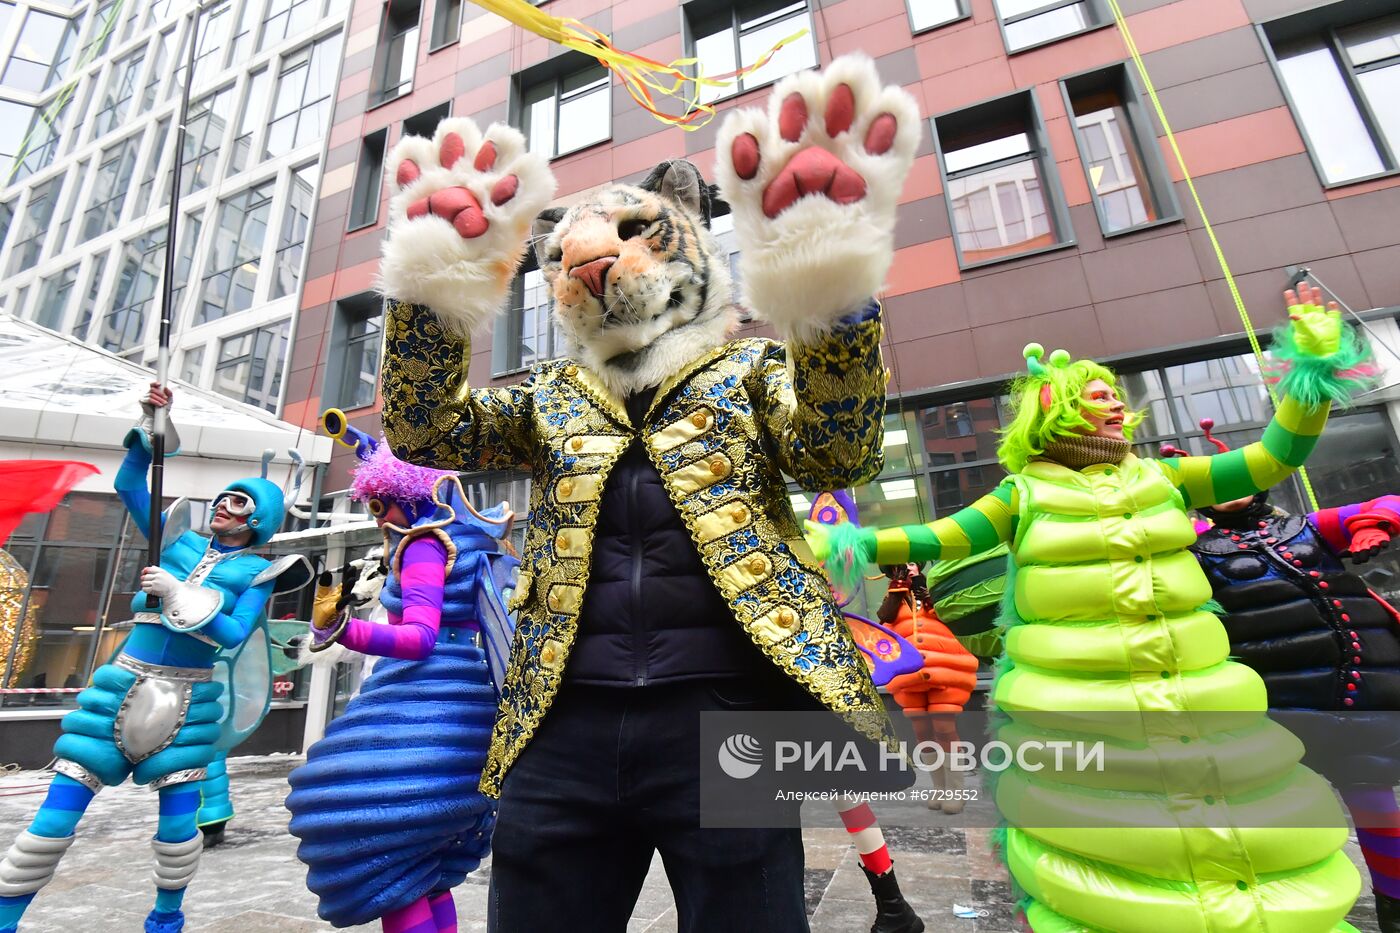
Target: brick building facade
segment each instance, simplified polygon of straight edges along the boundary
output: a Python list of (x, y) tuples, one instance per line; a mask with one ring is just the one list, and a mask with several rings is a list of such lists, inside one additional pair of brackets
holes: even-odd
[[(1029, 340), (1112, 361), (1126, 375), (1133, 403), (1150, 413), (1138, 437), (1151, 452), (1161, 440), (1202, 451), (1198, 418), (1213, 417), (1228, 440), (1251, 437), (1267, 418), (1267, 401), (1221, 268), (1106, 0), (549, 0), (542, 8), (608, 32), (618, 46), (663, 61), (697, 54), (713, 74), (747, 62), (799, 27), (810, 31), (718, 104), (721, 117), (695, 133), (662, 126), (587, 57), (560, 49), (461, 0), (354, 0), (289, 372), (285, 419), (310, 426), (324, 406), (339, 405), (367, 430), (377, 430), (378, 301), (371, 291), (385, 218), (384, 157), (406, 130), (428, 133), (446, 113), (515, 123), (551, 160), (564, 204), (611, 180), (637, 180), (660, 159), (687, 157), (712, 178), (716, 131), (728, 107), (758, 105), (780, 74), (859, 49), (874, 57), (884, 80), (902, 84), (917, 100), (925, 121), (918, 157), (901, 199), (894, 267), (884, 296), (892, 396), (885, 474), (857, 495), (867, 522), (929, 519), (971, 501), (998, 481), (994, 435), (1003, 413), (997, 391)], [(1400, 119), (1400, 2), (1375, 0), (1118, 0), (1248, 307), (1260, 328), (1279, 322), (1292, 268), (1307, 267), (1369, 321), (1383, 361), (1400, 341), (1393, 319), (1400, 306)], [(1395, 405), (1383, 391), (1338, 420), (1315, 461), (1313, 481), (1325, 505), (1397, 487)], [(523, 268), (510, 314), (474, 340), (469, 374), (474, 385), (503, 384), (557, 351), (538, 274)], [(479, 477), (482, 495), (520, 500), (522, 476)], [(343, 489), (349, 460), (339, 458), (324, 488)], [(1284, 503), (1302, 501), (1292, 487), (1279, 493)]]

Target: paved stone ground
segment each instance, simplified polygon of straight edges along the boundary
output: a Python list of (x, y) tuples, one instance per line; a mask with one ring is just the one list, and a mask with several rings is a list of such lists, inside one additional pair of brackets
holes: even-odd
[[(295, 839), (287, 833), (285, 774), (300, 760), (289, 755), (231, 760), (237, 815), (222, 846), (207, 851), (186, 903), (187, 930), (193, 933), (303, 933), (333, 929), (315, 917), (315, 900), (304, 888), (304, 870), (294, 857)], [(152, 903), (150, 838), (155, 829), (155, 802), (148, 791), (128, 785), (98, 795), (55, 879), (34, 901), (21, 929), (25, 933), (136, 933)], [(990, 851), (990, 806), (985, 800), (971, 804), (960, 818), (930, 811), (915, 803), (877, 805), (895, 861), (902, 889), (932, 931), (959, 933), (1009, 933), (1017, 929), (1005, 870)], [(804, 806), (808, 906), (813, 933), (851, 933), (868, 930), (874, 914), (873, 902), (856, 856), (833, 810), (821, 803)], [(0, 847), (28, 823), (48, 776), (22, 771), (0, 778)], [(676, 916), (660, 860), (654, 862), (629, 926), (629, 933), (675, 933)], [(483, 933), (489, 862), (456, 890), (462, 933)], [(1366, 933), (1378, 932), (1368, 883), (1351, 921)], [(953, 903), (986, 911), (978, 920), (953, 918)], [(1361, 860), (1353, 838), (1347, 850), (1359, 866)], [(353, 929), (378, 933), (378, 924)]]

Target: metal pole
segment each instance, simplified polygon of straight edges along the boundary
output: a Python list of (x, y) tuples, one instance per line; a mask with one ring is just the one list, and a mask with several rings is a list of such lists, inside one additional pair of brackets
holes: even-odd
[[(169, 376), (169, 345), (173, 312), (172, 308), (183, 153), (199, 31), (201, 5), (197, 3), (192, 13), (185, 67), (186, 71), (179, 116), (174, 137), (175, 152), (172, 168), (163, 283), (161, 297), (156, 382), (165, 388)], [(163, 406), (155, 409), (152, 436), (152, 458), (150, 482), (150, 507), (147, 566), (159, 566), (162, 545), (163, 480), (167, 408)], [(147, 605), (153, 609), (158, 608), (159, 600), (148, 596)]]

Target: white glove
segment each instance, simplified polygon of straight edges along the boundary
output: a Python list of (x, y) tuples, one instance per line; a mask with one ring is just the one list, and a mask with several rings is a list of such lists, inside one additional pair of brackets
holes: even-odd
[(172, 574), (158, 566), (153, 566), (143, 569), (141, 576), (141, 590), (146, 593), (163, 599), (168, 597), (177, 591), (182, 585)]

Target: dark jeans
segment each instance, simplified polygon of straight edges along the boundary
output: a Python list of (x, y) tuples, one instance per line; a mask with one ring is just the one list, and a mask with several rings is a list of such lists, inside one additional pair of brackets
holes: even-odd
[(709, 710), (799, 708), (805, 699), (742, 681), (703, 681), (628, 689), (566, 685), (503, 783), (493, 844), (488, 929), (494, 933), (620, 933), (625, 930), (655, 852), (659, 850), (676, 901), (680, 933), (735, 933), (746, 930), (803, 933), (808, 930), (804, 901), (804, 854), (800, 829), (701, 829), (699, 825), (699, 712)]

